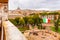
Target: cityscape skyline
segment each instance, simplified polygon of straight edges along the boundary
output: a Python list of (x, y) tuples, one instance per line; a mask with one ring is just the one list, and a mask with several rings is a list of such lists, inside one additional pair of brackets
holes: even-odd
[(18, 8), (19, 7), (21, 9), (30, 9), (43, 10), (59, 10), (60, 8), (60, 0), (9, 0), (8, 3), (9, 6), (8, 7), (9, 10), (13, 10)]

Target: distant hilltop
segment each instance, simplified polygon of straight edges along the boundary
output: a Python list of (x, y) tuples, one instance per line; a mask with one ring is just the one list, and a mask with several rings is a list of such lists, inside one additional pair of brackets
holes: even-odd
[(44, 12), (48, 12), (55, 11), (60, 12), (60, 10), (51, 10), (46, 8), (34, 9), (24, 9), (18, 8), (15, 10), (8, 10), (8, 4), (6, 3), (0, 3), (0, 9), (1, 7), (5, 9), (3, 10), (7, 12), (8, 11), (12, 12), (16, 11), (14, 12), (25, 13), (37, 13)]

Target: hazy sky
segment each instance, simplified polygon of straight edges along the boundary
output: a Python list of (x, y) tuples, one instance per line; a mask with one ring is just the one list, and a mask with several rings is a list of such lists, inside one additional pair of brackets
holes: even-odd
[(18, 7), (22, 9), (40, 9), (51, 10), (55, 10), (60, 9), (60, 0), (9, 0), (9, 10), (13, 10), (18, 8)]

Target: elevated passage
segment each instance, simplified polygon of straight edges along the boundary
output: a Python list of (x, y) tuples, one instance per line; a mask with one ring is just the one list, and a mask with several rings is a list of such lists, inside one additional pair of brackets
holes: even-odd
[(10, 21), (4, 21), (3, 24), (4, 27), (6, 40), (27, 40), (23, 34), (13, 25)]

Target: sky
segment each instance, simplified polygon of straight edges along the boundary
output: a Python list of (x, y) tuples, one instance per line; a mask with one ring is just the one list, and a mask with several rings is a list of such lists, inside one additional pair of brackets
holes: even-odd
[(14, 10), (18, 8), (19, 7), (21, 9), (29, 9), (42, 10), (59, 10), (60, 8), (60, 0), (9, 0), (8, 5), (9, 5), (8, 8), (10, 10)]

